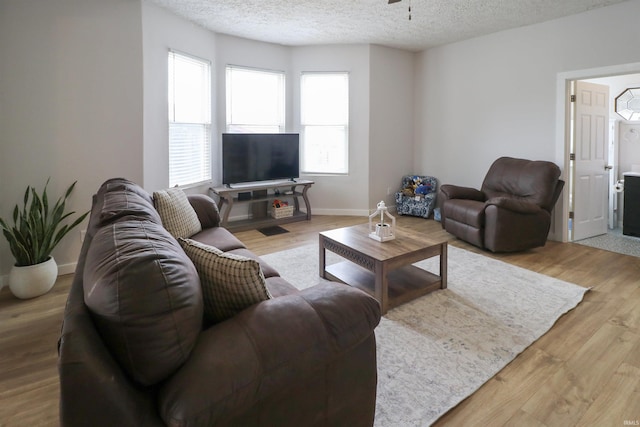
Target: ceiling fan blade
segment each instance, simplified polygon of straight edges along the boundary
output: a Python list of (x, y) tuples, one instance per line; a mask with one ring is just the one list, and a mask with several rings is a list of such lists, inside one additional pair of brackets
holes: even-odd
[(402, 1), (400, 0), (388, 0), (388, 4), (392, 4)]

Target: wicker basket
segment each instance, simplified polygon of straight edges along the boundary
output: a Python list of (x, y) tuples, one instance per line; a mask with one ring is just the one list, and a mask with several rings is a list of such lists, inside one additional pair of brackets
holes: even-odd
[(276, 208), (272, 208), (271, 214), (273, 218), (277, 219), (289, 217), (293, 216), (294, 208), (294, 206), (281, 206), (283, 207)]

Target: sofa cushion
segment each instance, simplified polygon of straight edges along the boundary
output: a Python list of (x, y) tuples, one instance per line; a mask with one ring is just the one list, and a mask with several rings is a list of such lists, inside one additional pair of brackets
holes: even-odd
[(240, 241), (240, 240), (227, 229), (223, 227), (215, 227), (211, 228), (205, 228), (200, 232), (190, 237), (190, 239), (203, 243), (207, 245), (214, 246), (224, 252), (247, 247)]
[(168, 230), (170, 234), (176, 238), (188, 238), (202, 230), (201, 224), (195, 211), (182, 189), (178, 188), (169, 188), (171, 189), (157, 191), (153, 193), (154, 204), (162, 220), (162, 225)]
[(96, 196), (97, 205), (94, 209), (98, 215), (95, 224), (100, 226), (117, 221), (123, 218), (130, 218), (145, 219), (161, 225), (161, 220), (154, 206), (151, 196), (136, 184), (123, 178), (115, 178), (107, 181), (102, 185)]
[(251, 258), (224, 252), (214, 247), (189, 239), (180, 239), (180, 243), (195, 265), (200, 276), (203, 293), (205, 318), (213, 322), (218, 322), (228, 319), (251, 305), (272, 298), (265, 284), (265, 278), (258, 262)]
[(160, 225), (147, 220), (131, 219), (108, 224), (97, 231), (88, 250), (83, 273), (84, 300), (90, 311), (102, 338), (116, 359), (133, 380), (144, 386), (153, 385), (165, 379), (187, 360), (202, 328), (203, 302), (199, 279), (196, 269), (174, 238)]

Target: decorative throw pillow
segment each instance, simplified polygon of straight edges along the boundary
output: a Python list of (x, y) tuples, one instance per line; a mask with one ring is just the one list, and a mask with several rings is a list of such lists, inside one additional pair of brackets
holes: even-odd
[(265, 282), (265, 278), (258, 261), (250, 258), (235, 254), (223, 252), (217, 248), (189, 239), (180, 238), (179, 241), (186, 253), (193, 262), (200, 277), (204, 303), (204, 313), (206, 318), (213, 322), (219, 322), (229, 318), (252, 305), (271, 298)]
[(182, 189), (178, 188), (172, 188), (165, 190), (157, 191), (153, 193), (154, 204), (160, 216), (163, 225), (171, 235), (177, 238), (188, 238), (202, 230), (201, 224), (194, 209), (189, 202), (186, 195)]

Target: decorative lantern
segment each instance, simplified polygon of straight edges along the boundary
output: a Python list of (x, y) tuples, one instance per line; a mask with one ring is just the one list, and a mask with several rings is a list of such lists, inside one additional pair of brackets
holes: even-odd
[[(369, 216), (369, 237), (378, 241), (383, 242), (395, 239), (395, 231), (396, 221), (395, 217), (388, 213), (388, 210), (383, 200), (377, 204), (377, 210)], [(379, 220), (374, 224), (374, 219)]]

